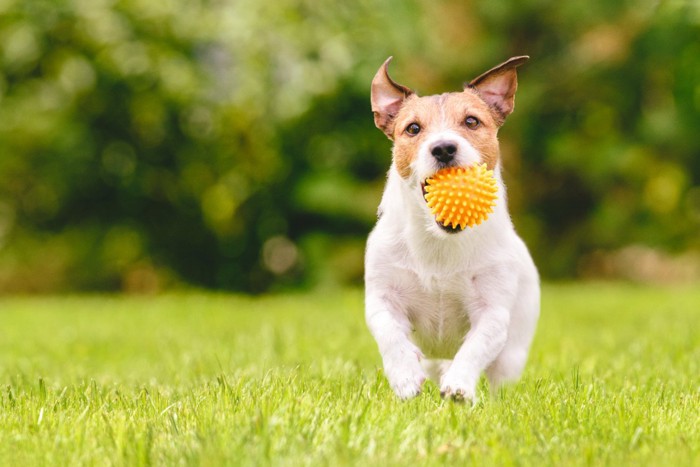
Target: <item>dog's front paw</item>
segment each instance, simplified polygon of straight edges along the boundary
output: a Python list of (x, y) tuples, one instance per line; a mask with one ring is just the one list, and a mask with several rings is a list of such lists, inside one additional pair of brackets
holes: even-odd
[(427, 378), (425, 371), (420, 364), (419, 357), (420, 353), (412, 351), (405, 351), (403, 352), (397, 352), (384, 359), (384, 370), (390, 385), (397, 396), (401, 399), (405, 400), (415, 397), (420, 394), (422, 386)]
[(441, 397), (451, 399), (456, 402), (469, 402), (473, 405), (478, 401), (476, 393), (476, 384), (464, 378), (461, 378), (448, 371), (442, 379), (440, 390)]

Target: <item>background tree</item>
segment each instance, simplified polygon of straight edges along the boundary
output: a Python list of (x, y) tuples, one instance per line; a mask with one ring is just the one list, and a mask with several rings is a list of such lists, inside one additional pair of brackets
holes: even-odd
[(235, 290), (262, 291), (278, 287), (360, 282), (364, 239), (371, 226), (389, 161), (389, 142), (374, 128), (368, 102), (370, 78), (385, 58), (394, 54), (393, 76), (424, 94), (459, 89), (463, 82), (509, 56), (526, 53), (533, 58), (522, 71), (516, 112), (500, 133), (514, 219), (546, 278), (615, 273), (614, 260), (627, 245), (686, 256), (700, 253), (700, 85), (700, 9), (695, 2), (516, 1), (486, 2), (399, 0), (344, 2), (325, 0), (152, 1), (142, 0), (3, 0), (0, 5), (0, 290), (84, 290), (152, 289), (179, 283)]

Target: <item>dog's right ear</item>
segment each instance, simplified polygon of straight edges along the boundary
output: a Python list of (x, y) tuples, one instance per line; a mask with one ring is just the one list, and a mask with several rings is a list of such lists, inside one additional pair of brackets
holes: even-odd
[(412, 90), (393, 81), (388, 74), (388, 66), (393, 57), (389, 57), (380, 68), (373, 79), (371, 86), (371, 104), (374, 117), (375, 125), (387, 135), (389, 139), (393, 139), (393, 135), (394, 119), (405, 99), (414, 93)]

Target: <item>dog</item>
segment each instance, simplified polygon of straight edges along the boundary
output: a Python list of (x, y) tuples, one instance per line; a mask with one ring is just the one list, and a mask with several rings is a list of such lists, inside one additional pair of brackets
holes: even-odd
[[(526, 55), (512, 58), (482, 74), (464, 86), (463, 91), (420, 97), (411, 89), (393, 81), (388, 74), (389, 57), (376, 73), (371, 85), (371, 103), (375, 124), (393, 142), (392, 162), (378, 212), (378, 220), (368, 238), (365, 259), (365, 319), (381, 353), (385, 375), (398, 398), (409, 399), (419, 394), (428, 376), (439, 385), (441, 397), (458, 401), (477, 401), (476, 390), (481, 374), (485, 372), (492, 390), (505, 382), (517, 380), (523, 371), (539, 317), (540, 291), (538, 272), (526, 246), (515, 231), (507, 209), (497, 132), (513, 109), (517, 82), (516, 68), (529, 59)], [(493, 211), (483, 223), (462, 230), (439, 224), (427, 206), (424, 194), (426, 179), (445, 167), (464, 167), (485, 163), (493, 172), (498, 186), (498, 196)]]

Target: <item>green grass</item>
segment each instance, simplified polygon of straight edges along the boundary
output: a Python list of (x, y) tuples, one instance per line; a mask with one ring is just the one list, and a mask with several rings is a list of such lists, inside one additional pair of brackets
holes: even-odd
[(549, 285), (544, 288), (542, 317), (524, 379), (490, 397), (485, 382), (480, 386), (481, 401), (473, 407), (441, 400), (436, 386), (429, 383), (424, 394), (408, 403), (396, 400), (379, 370), (380, 358), (363, 321), (362, 293), (358, 291), (258, 298), (191, 293), (152, 298), (94, 297), (0, 299), (0, 465), (430, 465), (453, 464), (494, 465), (700, 465), (700, 290), (672, 288), (646, 289), (622, 284)]

